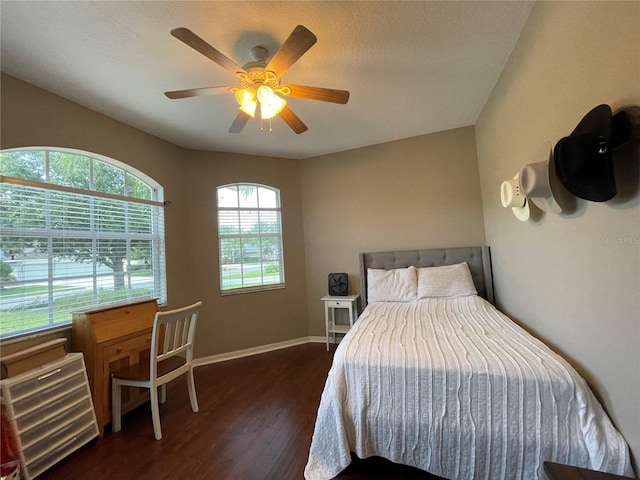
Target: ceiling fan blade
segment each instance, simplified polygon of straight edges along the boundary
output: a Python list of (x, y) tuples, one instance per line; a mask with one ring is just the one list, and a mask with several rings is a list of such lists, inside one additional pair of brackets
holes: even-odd
[(288, 96), (302, 98), (334, 103), (345, 104), (349, 101), (349, 91), (330, 89), (326, 88), (296, 85), (286, 84), (291, 90)]
[(285, 121), (296, 134), (304, 133), (308, 128), (296, 114), (286, 105), (283, 110), (279, 114), (281, 118)]
[(230, 86), (223, 86), (219, 87), (213, 87), (190, 89), (164, 92), (166, 96), (171, 99), (177, 99), (201, 96), (222, 94), (233, 93)]
[(275, 72), (279, 78), (312, 46), (316, 43), (317, 37), (304, 26), (298, 25), (293, 31), (273, 57), (265, 68), (265, 70)]
[(240, 110), (234, 120), (230, 128), (229, 129), (229, 133), (240, 133), (248, 121), (250, 117), (248, 114)]
[(236, 75), (245, 72), (243, 68), (210, 45), (201, 38), (187, 28), (182, 27), (171, 30), (171, 34), (186, 44), (204, 55), (233, 74)]

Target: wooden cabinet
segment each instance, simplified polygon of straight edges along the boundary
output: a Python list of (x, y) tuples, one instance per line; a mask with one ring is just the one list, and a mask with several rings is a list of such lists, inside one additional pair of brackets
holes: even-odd
[[(71, 345), (73, 351), (83, 352), (98, 423), (101, 436), (105, 426), (111, 422), (110, 379), (111, 373), (126, 366), (148, 361), (150, 357), (151, 332), (154, 318), (158, 308), (156, 299), (88, 311), (72, 313), (73, 323)], [(123, 390), (122, 405), (122, 412), (126, 413), (149, 399), (148, 389), (129, 388)]]

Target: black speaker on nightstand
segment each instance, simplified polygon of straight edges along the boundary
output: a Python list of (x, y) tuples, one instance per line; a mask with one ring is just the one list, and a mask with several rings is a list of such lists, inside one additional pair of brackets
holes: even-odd
[(329, 273), (328, 278), (328, 289), (329, 295), (334, 296), (346, 296), (349, 294), (348, 273)]

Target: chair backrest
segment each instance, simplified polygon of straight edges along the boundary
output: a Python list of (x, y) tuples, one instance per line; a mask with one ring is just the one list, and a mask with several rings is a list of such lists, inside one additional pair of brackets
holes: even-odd
[(195, 331), (200, 307), (202, 302), (197, 303), (177, 309), (168, 311), (157, 312), (154, 319), (152, 335), (151, 354), (152, 356), (150, 378), (157, 378), (157, 364), (167, 358), (180, 355), (185, 358), (187, 364), (193, 360), (193, 347)]

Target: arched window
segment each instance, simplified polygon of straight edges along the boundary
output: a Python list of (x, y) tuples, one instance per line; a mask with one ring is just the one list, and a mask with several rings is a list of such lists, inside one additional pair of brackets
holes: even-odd
[(0, 337), (5, 338), (67, 325), (71, 323), (71, 312), (112, 304), (155, 298), (166, 304), (163, 192), (161, 186), (145, 175), (121, 162), (86, 152), (64, 149), (29, 148), (0, 151)]
[(280, 195), (279, 190), (268, 186), (255, 184), (230, 184), (217, 187), (219, 248), (220, 260), (220, 284), (222, 293), (235, 293), (284, 287), (284, 271)]

